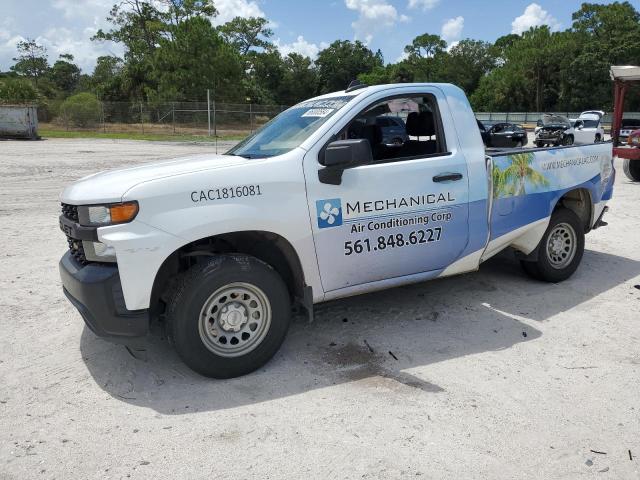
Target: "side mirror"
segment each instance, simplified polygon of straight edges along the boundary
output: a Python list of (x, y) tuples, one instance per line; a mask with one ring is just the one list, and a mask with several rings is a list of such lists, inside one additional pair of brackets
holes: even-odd
[(365, 139), (351, 139), (335, 141), (329, 144), (324, 151), (324, 162), (325, 167), (318, 172), (320, 182), (335, 185), (341, 185), (343, 170), (370, 163), (373, 161), (372, 151), (369, 141)]

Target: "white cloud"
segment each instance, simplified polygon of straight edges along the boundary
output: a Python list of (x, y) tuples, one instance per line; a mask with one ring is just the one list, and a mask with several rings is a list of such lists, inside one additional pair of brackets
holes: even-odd
[(464, 26), (464, 18), (461, 16), (457, 16), (459, 17), (452, 18), (446, 21), (443, 25), (441, 31), (441, 36), (448, 44), (459, 41), (461, 37)]
[(315, 60), (319, 52), (328, 46), (328, 44), (322, 41), (319, 45), (315, 43), (311, 43), (305, 40), (303, 36), (298, 36), (296, 40), (289, 44), (281, 44), (280, 39), (277, 39), (274, 43), (283, 56), (287, 56), (291, 53), (297, 53)]
[[(215, 25), (221, 25), (231, 20), (236, 17), (257, 17), (266, 18), (265, 14), (254, 0), (215, 0), (215, 6), (218, 11), (218, 15), (213, 19), (212, 23)], [(275, 26), (272, 22), (271, 27)]]
[(399, 22), (406, 22), (410, 20), (409, 16), (399, 14), (396, 8), (388, 3), (384, 0), (345, 0), (345, 4), (348, 9), (358, 12), (359, 17), (352, 25), (356, 35), (356, 39), (364, 40), (365, 43), (370, 43), (376, 33), (382, 30), (390, 28), (394, 26)]
[(41, 35), (36, 38), (36, 42), (45, 46), (47, 49), (50, 64), (53, 64), (58, 58), (60, 54), (69, 53), (74, 56), (74, 63), (78, 64), (85, 73), (91, 73), (96, 62), (97, 57), (103, 55), (113, 55), (122, 56), (124, 51), (121, 45), (117, 45), (110, 42), (95, 42), (88, 40), (98, 31), (93, 27), (87, 27), (83, 30), (79, 32), (62, 27), (56, 28), (55, 27), (46, 31)]
[(415, 9), (419, 8), (425, 11), (430, 10), (437, 6), (440, 2), (440, 0), (409, 0), (408, 7), (410, 9)]
[(512, 23), (512, 33), (521, 34), (533, 27), (544, 25), (548, 25), (552, 32), (560, 29), (561, 25), (559, 21), (545, 10), (538, 3), (531, 3), (524, 11), (523, 15), (516, 17)]

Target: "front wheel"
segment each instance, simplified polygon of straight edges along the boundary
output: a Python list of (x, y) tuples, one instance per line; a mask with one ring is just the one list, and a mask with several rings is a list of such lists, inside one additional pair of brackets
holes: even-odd
[(640, 182), (640, 160), (633, 160), (625, 159), (623, 163), (623, 170), (626, 176), (632, 181), (636, 182)]
[(249, 373), (263, 366), (278, 350), (284, 339), (290, 322), (291, 308), (289, 293), (279, 274), (268, 265), (253, 257), (242, 255), (220, 255), (208, 259), (191, 268), (178, 279), (177, 285), (168, 302), (167, 315), (171, 336), (178, 354), (190, 368), (203, 375), (215, 378), (231, 378)]
[(563, 146), (568, 146), (573, 145), (574, 141), (574, 140), (573, 136), (569, 135), (568, 135), (563, 138), (562, 143)]
[(574, 212), (565, 208), (557, 209), (552, 215), (549, 225), (537, 248), (538, 252), (537, 261), (521, 261), (521, 265), (528, 275), (538, 280), (555, 283), (568, 279), (577, 269), (583, 256), (585, 239), (584, 231), (579, 218)]

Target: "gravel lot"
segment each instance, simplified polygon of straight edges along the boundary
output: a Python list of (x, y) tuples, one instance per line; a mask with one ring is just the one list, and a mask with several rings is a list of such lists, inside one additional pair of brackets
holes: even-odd
[(63, 296), (56, 266), (67, 245), (57, 225), (58, 195), (65, 184), (98, 170), (214, 149), (209, 145), (93, 140), (50, 140), (38, 142), (0, 142), (0, 290), (0, 478), (213, 478), (220, 479), (333, 478), (570, 479), (581, 478), (640, 479), (640, 291), (635, 285), (640, 284), (640, 185), (629, 183), (618, 167), (617, 190), (608, 215), (609, 227), (590, 233), (582, 266), (571, 280), (557, 285), (536, 283), (526, 278), (508, 253), (491, 260), (475, 273), (320, 305), (314, 323), (297, 318), (281, 351), (262, 371), (231, 381), (208, 380), (188, 371), (166, 343), (153, 336), (143, 359), (133, 358), (126, 349), (103, 342), (84, 327), (80, 316)]

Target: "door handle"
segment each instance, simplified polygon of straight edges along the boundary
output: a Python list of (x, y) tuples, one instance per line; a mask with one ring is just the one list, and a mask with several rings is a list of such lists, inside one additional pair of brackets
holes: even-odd
[(458, 181), (462, 179), (463, 175), (459, 173), (443, 173), (445, 174), (440, 174), (433, 177), (433, 181), (436, 182), (445, 182)]

